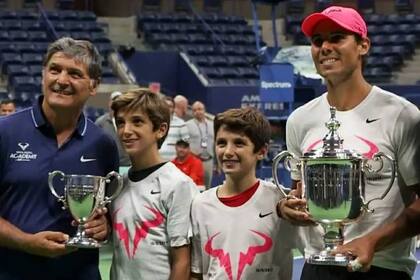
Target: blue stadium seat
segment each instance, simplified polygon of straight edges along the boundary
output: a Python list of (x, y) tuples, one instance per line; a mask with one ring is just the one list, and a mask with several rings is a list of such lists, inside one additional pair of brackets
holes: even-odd
[(259, 79), (259, 74), (257, 70), (253, 68), (247, 67), (240, 67), (237, 69), (240, 76), (240, 77), (250, 79)]
[(40, 92), (40, 85), (37, 85), (36, 81), (35, 80), (32, 76), (17, 76), (12, 78), (11, 82), (9, 85), (9, 89), (14, 91), (17, 92)]
[(213, 55), (215, 56), (208, 56), (208, 60), (210, 65), (213, 66), (218, 66), (227, 67), (228, 65), (228, 63), (225, 57), (221, 56)]
[(194, 63), (199, 66), (201, 67), (205, 67), (210, 66), (212, 65), (210, 64), (208, 59), (207, 56), (201, 55), (197, 55), (199, 56), (194, 56), (193, 59)]
[(394, 41), (389, 40), (390, 37), (387, 35), (373, 35), (375, 36), (371, 36), (370, 38), (372, 46), (381, 46), (385, 45), (394, 44)]
[(22, 53), (22, 58), (23, 62), (27, 65), (41, 65), (43, 61), (43, 56), (39, 54), (33, 53)]
[(17, 76), (25, 76), (31, 74), (29, 73), (29, 69), (26, 65), (20, 64), (8, 64), (6, 68), (6, 70), (5, 74), (9, 76), (9, 80), (11, 80), (12, 77)]
[(49, 40), (48, 34), (44, 31), (29, 31), (27, 32), (28, 36), (28, 40), (31, 42), (48, 42)]
[(72, 38), (79, 40), (88, 40), (93, 42), (93, 43), (97, 42), (92, 38), (91, 33), (87, 32), (79, 31), (73, 31), (70, 33)]
[(77, 15), (78, 20), (85, 21), (92, 21), (92, 22), (96, 21), (97, 17), (96, 17), (95, 13), (94, 13), (90, 11), (79, 11), (78, 10)]
[(384, 25), (385, 24), (393, 24), (397, 25), (400, 24), (400, 15), (398, 14), (388, 14), (390, 15), (385, 15), (383, 18)]
[(208, 77), (206, 78), (213, 79), (221, 79), (223, 78), (221, 74), (219, 72), (217, 68), (213, 67), (201, 67), (200, 70), (200, 72), (204, 73), (202, 74)]
[(16, 11), (16, 16), (22, 20), (38, 20), (39, 16), (40, 15), (36, 12), (35, 12), (28, 10), (19, 10), (21, 11)]
[(42, 74), (42, 70), (43, 68), (42, 64), (37, 64), (39, 65), (29, 65), (29, 72), (31, 76), (40, 76)]
[(288, 0), (290, 1), (286, 1), (286, 8), (287, 14), (303, 14), (305, 7), (305, 1), (303, 0)]
[(387, 71), (386, 68), (378, 67), (374, 67), (376, 68), (371, 68), (365, 69), (363, 73), (367, 80), (374, 83), (385, 83), (389, 82), (392, 76), (391, 72)]
[(223, 79), (229, 79), (242, 77), (235, 68), (225, 67), (218, 67), (218, 71)]
[(188, 34), (188, 41), (193, 44), (208, 44), (212, 42), (203, 34)]
[(18, 19), (18, 15), (17, 15), (16, 11), (4, 10), (0, 10), (0, 19), (4, 20), (9, 19)]
[(365, 13), (364, 18), (368, 26), (368, 29), (370, 32), (369, 28), (373, 25), (377, 26), (385, 24), (384, 23), (384, 16), (379, 14), (366, 14)]
[(4, 73), (8, 64), (22, 64), (22, 58), (20, 54), (14, 53), (2, 53), (0, 57), (2, 69), (2, 73)]
[(16, 30), (12, 30), (8, 32), (9, 34), (9, 38), (11, 41), (18, 42), (24, 42), (28, 40), (29, 36), (27, 31)]
[(38, 31), (43, 29), (43, 28), (38, 20), (22, 20), (21, 23), (21, 28), (22, 30), (33, 31)]
[(228, 61), (229, 65), (236, 67), (236, 66), (240, 66), (240, 67), (244, 66), (248, 66), (249, 64), (249, 63), (244, 57), (238, 56), (230, 56), (226, 57)]

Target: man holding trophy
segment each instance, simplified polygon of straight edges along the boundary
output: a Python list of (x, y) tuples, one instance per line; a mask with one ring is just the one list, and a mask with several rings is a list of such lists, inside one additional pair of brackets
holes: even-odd
[[(354, 272), (363, 268), (357, 260), (351, 260), (351, 252), (338, 256), (320, 253), (324, 244), (316, 243), (322, 235), (325, 243), (332, 241), (336, 246), (366, 234), (381, 225), (386, 221), (395, 219), (414, 198), (414, 187), (420, 184), (420, 172), (414, 169), (415, 156), (419, 138), (417, 127), (420, 117), (417, 107), (400, 97), (368, 83), (363, 76), (363, 61), (370, 48), (370, 43), (365, 22), (355, 9), (337, 6), (332, 6), (319, 13), (310, 14), (302, 23), (302, 32), (311, 39), (311, 50), (314, 63), (319, 74), (324, 77), (327, 87), (327, 92), (294, 111), (289, 117), (286, 127), (286, 138), (288, 150), (292, 155), (301, 157), (301, 169), (291, 167), (294, 191), (290, 197), (279, 202), (278, 207), (279, 215), (295, 224), (307, 225), (309, 245), (306, 249), (307, 259), (303, 269), (301, 279), (382, 279), (410, 279), (416, 266), (416, 261), (412, 254), (412, 240), (407, 239), (393, 245), (375, 254), (371, 269), (366, 273), (359, 272), (351, 273), (347, 271), (347, 264)], [(393, 158), (398, 164), (397, 179), (393, 179)], [(329, 227), (335, 227), (338, 223), (340, 227), (336, 235), (330, 235)], [(350, 189), (340, 188), (346, 185), (352, 185)], [(324, 187), (323, 192), (319, 192), (319, 186)], [(323, 227), (316, 225), (315, 221), (321, 223)], [(300, 190), (303, 183), (304, 193)], [(385, 161), (381, 157), (389, 159)]]
[[(66, 243), (76, 230), (72, 223), (73, 219), (68, 211), (63, 211), (61, 202), (52, 195), (48, 186), (48, 173), (57, 169), (66, 174), (82, 174), (81, 178), (100, 178), (118, 168), (118, 154), (116, 145), (113, 140), (97, 127), (82, 113), (83, 107), (90, 96), (94, 96), (100, 81), (101, 69), (101, 61), (98, 51), (90, 42), (68, 38), (61, 38), (50, 45), (43, 64), (43, 94), (34, 106), (15, 114), (11, 118), (0, 119), (0, 279), (100, 279), (98, 267), (98, 250), (69, 248)], [(90, 196), (82, 197), (93, 186), (86, 184), (80, 188), (70, 188), (77, 193), (71, 196), (72, 203), (85, 208), (88, 218), (83, 218), (83, 234), (98, 241), (106, 240), (109, 231), (107, 220), (105, 216), (106, 210), (101, 204), (98, 209), (78, 203), (78, 198), (97, 199)], [(60, 196), (65, 192), (63, 183), (56, 190)]]

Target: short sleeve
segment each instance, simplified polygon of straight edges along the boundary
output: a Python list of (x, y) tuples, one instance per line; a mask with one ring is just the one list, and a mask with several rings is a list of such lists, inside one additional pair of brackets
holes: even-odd
[[(291, 115), (286, 123), (286, 140), (287, 150), (293, 154), (298, 157), (301, 156), (301, 152), (299, 148), (299, 143), (301, 143), (297, 137), (297, 134), (295, 129), (295, 125), (296, 119)], [(300, 171), (296, 170), (291, 172), (291, 178), (296, 181), (300, 181), (301, 180), (301, 176)]]
[(197, 273), (201, 274), (202, 272), (202, 264), (203, 260), (202, 259), (201, 240), (197, 216), (197, 207), (194, 206), (194, 201), (192, 204), (191, 211), (191, 215), (192, 235), (192, 239), (191, 246), (192, 244), (191, 253), (191, 270), (193, 273)]
[(190, 178), (186, 178), (178, 183), (173, 184), (174, 186), (169, 194), (166, 200), (167, 207), (168, 211), (167, 218), (167, 228), (170, 245), (172, 247), (177, 247), (185, 245), (190, 243), (189, 239), (191, 235), (190, 212), (192, 200), (196, 192), (197, 188)]
[(409, 103), (401, 112), (396, 121), (394, 128), (393, 143), (396, 147), (397, 154), (396, 157), (398, 165), (398, 170), (404, 181), (408, 186), (420, 183), (420, 142), (420, 111), (413, 104)]

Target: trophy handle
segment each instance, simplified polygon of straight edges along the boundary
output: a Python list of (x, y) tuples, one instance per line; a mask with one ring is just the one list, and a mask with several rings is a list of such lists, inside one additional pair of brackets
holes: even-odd
[(296, 157), (293, 154), (288, 151), (283, 151), (274, 157), (273, 162), (272, 169), (272, 173), (275, 185), (276, 185), (282, 194), (286, 197), (288, 196), (287, 193), (291, 190), (287, 188), (285, 188), (280, 184), (277, 172), (278, 166), (281, 162), (284, 162), (284, 166), (287, 171), (292, 172), (290, 171), (295, 171), (291, 165), (290, 160), (295, 159), (296, 161)]
[(66, 207), (66, 200), (64, 194), (63, 196), (59, 196), (56, 191), (53, 185), (53, 180), (56, 175), (60, 175), (61, 177), (61, 181), (63, 181), (65, 176), (65, 175), (63, 172), (59, 171), (55, 170), (57, 171), (50, 172), (48, 178), (48, 185), (52, 194), (56, 197), (58, 201), (63, 203), (63, 211)]
[(104, 206), (109, 203), (117, 197), (121, 191), (123, 186), (123, 178), (120, 174), (115, 171), (111, 171), (106, 175), (105, 179), (106, 184), (110, 183), (112, 177), (116, 177), (118, 182), (118, 184), (117, 188), (113, 194), (109, 197), (107, 196), (106, 195), (104, 199), (101, 203), (101, 206)]
[(366, 209), (370, 210), (369, 209), (369, 205), (372, 201), (384, 199), (390, 190), (393, 184), (395, 179), (396, 169), (396, 163), (394, 159), (390, 156), (382, 152), (379, 152), (374, 154), (372, 159), (375, 161), (380, 161), (380, 166), (377, 170), (372, 170), (372, 168), (369, 164), (364, 167), (368, 169), (368, 171), (376, 173), (382, 170), (384, 165), (384, 163), (383, 158), (387, 159), (391, 164), (391, 177), (390, 182), (388, 186), (382, 195), (379, 197), (374, 198), (368, 201), (365, 205)]

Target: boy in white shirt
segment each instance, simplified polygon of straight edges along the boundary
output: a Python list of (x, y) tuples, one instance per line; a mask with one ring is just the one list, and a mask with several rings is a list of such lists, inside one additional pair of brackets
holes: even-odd
[(226, 177), (225, 182), (221, 185), (197, 195), (193, 202), (191, 211), (193, 231), (192, 268), (192, 278), (197, 279), (291, 279), (292, 273), (292, 249), (300, 242), (299, 235), (296, 228), (278, 217), (276, 210), (276, 204), (283, 196), (274, 184), (256, 178), (256, 163), (264, 158), (270, 137), (270, 125), (263, 115), (254, 108), (243, 109), (231, 109), (217, 115), (214, 122), (215, 138), (215, 152), (217, 160)]
[(190, 272), (190, 207), (193, 195), (197, 192), (197, 188), (191, 179), (183, 173), (172, 162), (166, 162), (160, 157), (158, 149), (162, 144), (167, 134), (170, 121), (170, 114), (168, 106), (159, 95), (151, 92), (147, 89), (138, 89), (123, 94), (113, 101), (112, 107), (115, 115), (117, 131), (122, 143), (130, 158), (132, 165), (124, 179), (124, 188), (120, 195), (112, 202), (112, 210), (114, 253), (111, 271), (111, 279), (115, 280), (142, 279), (188, 279)]

